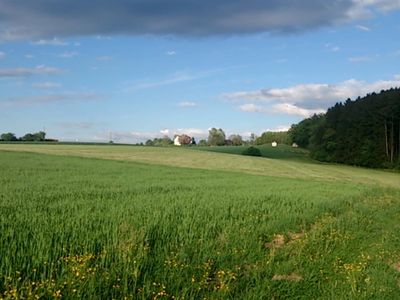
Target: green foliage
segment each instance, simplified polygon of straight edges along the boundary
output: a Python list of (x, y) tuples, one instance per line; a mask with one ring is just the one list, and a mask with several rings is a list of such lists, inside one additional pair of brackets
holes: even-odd
[[(332, 180), (329, 170), (316, 181), (241, 174), (237, 172), (224, 172), (160, 166), (132, 162), (8, 152), (0, 151), (1, 173), (0, 206), (2, 210), (0, 221), (0, 298), (11, 299), (59, 298), (72, 299), (205, 299), (284, 299), (293, 298), (316, 299), (398, 299), (398, 264), (400, 260), (398, 228), (400, 190)], [(164, 153), (167, 149), (145, 148), (144, 152)], [(104, 146), (107, 152), (121, 151), (119, 146)], [(237, 156), (234, 160), (241, 159), (260, 161), (253, 158)], [(194, 157), (202, 152), (185, 150)], [(128, 154), (139, 147), (126, 147)], [(86, 147), (90, 152), (100, 149)], [(343, 173), (349, 167), (341, 167)], [(365, 176), (372, 172), (364, 170)]]
[(258, 148), (251, 146), (242, 151), (242, 155), (255, 156), (262, 156), (261, 152)]
[(146, 147), (147, 146), (154, 146), (154, 144), (153, 140), (149, 139), (145, 142)]
[(198, 144), (198, 146), (207, 146), (208, 145), (206, 140), (205, 139), (201, 139)]
[(256, 143), (257, 137), (255, 133), (251, 133), (249, 139), (249, 144), (251, 145), (255, 145)]
[(226, 137), (225, 132), (221, 129), (220, 129), (213, 128), (209, 130), (208, 143), (209, 145), (214, 146), (221, 146), (225, 144), (225, 141)]
[[(260, 151), (262, 156), (264, 157), (278, 159), (284, 159), (295, 160), (306, 161), (310, 162), (311, 161), (309, 157), (309, 151), (301, 148), (294, 148), (290, 146), (286, 145), (281, 145), (278, 147), (272, 147), (271, 144), (267, 144), (263, 145), (256, 146)], [(242, 155), (242, 152), (249, 148), (247, 146), (226, 146), (222, 147), (211, 147), (197, 148), (198, 150), (215, 152), (220, 153), (226, 153), (233, 154)]]
[(256, 143), (257, 145), (270, 144), (273, 142), (277, 142), (279, 144), (286, 144), (286, 145), (290, 144), (290, 140), (287, 131), (277, 132), (272, 132), (268, 131), (263, 133), (262, 134), (262, 135), (256, 139)]
[(173, 143), (173, 141), (167, 136), (165, 136), (161, 138), (154, 138), (153, 140), (149, 139), (145, 142), (145, 145), (148, 146), (165, 146), (172, 145)]
[(299, 146), (303, 148), (308, 148), (310, 144), (310, 140), (312, 136), (314, 129), (317, 125), (320, 120), (324, 118), (324, 115), (320, 114), (318, 115), (313, 115), (312, 117), (305, 119), (299, 123), (297, 124), (292, 125), (288, 132), (289, 140), (290, 143), (295, 143)]
[(42, 131), (35, 133), (28, 133), (24, 135), (21, 139), (23, 141), (33, 141), (37, 142), (41, 141), (45, 141), (45, 137), (46, 133)]
[(1, 140), (4, 141), (17, 141), (17, 138), (15, 134), (10, 132), (6, 133), (1, 134)]
[(347, 164), (378, 168), (387, 167), (395, 167), (396, 163), (400, 161), (400, 89), (392, 89), (378, 94), (372, 93), (363, 98), (359, 98), (354, 101), (348, 100), (344, 103), (338, 103), (329, 109), (325, 115), (315, 116), (292, 126), (289, 132), (292, 141), (303, 147), (309, 147), (312, 157), (322, 161), (343, 163)]
[[(41, 132), (33, 133), (28, 133), (26, 134), (22, 137), (18, 139), (15, 135), (15, 134), (8, 132), (10, 133), (3, 133), (1, 136), (1, 140), (6, 141), (18, 141), (37, 142), (41, 142), (47, 140), (45, 139), (46, 133), (43, 131), (39, 131)], [(57, 141), (55, 140), (50, 140), (53, 141)]]
[(229, 136), (229, 140), (231, 141), (233, 146), (241, 146), (243, 144), (243, 140), (241, 136), (238, 134), (233, 134)]

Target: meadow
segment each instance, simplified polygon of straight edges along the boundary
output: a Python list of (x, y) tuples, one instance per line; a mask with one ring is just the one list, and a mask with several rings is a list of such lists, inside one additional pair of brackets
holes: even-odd
[(0, 299), (299, 299), (400, 299), (400, 174), (338, 165), (318, 164), (306, 158), (275, 153), (275, 158), (251, 157), (191, 149), (120, 146), (62, 145), (34, 145), (0, 144)]

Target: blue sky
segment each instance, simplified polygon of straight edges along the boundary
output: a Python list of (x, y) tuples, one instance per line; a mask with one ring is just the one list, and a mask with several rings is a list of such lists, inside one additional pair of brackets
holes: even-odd
[(151, 138), (184, 133), (200, 138), (206, 137), (210, 127), (223, 128), (227, 134), (239, 133), (246, 138), (252, 132), (258, 135), (267, 130), (284, 130), (311, 114), (322, 112), (335, 103), (392, 87), (400, 87), (400, 1), (382, 0), (293, 1), (233, 1), (156, 0), (144, 2), (138, 0), (92, 1), (8, 0), (0, 0), (0, 132), (15, 132), (17, 136), (45, 129), (48, 137), (62, 140), (107, 141), (111, 131), (113, 140), (120, 142), (135, 143)]

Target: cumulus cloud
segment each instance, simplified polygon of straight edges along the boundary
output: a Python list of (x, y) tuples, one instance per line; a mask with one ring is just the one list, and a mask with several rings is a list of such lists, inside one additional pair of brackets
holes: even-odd
[(335, 84), (317, 83), (303, 84), (285, 88), (272, 88), (255, 91), (246, 91), (224, 94), (223, 97), (235, 103), (239, 103), (238, 108), (242, 111), (247, 112), (270, 113), (278, 113), (306, 117), (316, 113), (324, 112), (327, 108), (337, 102), (346, 100), (348, 98), (355, 98), (359, 96), (365, 96), (366, 94), (396, 87), (400, 87), (400, 75), (396, 75), (392, 80), (381, 80), (373, 82), (369, 82), (352, 79)]
[(0, 69), (0, 78), (25, 77), (35, 75), (45, 75), (58, 74), (62, 72), (63, 72), (63, 70), (53, 67), (49, 67), (44, 65), (40, 65), (34, 68), (24, 68), (24, 67), (9, 69)]
[(52, 39), (47, 39), (56, 36), (62, 37), (73, 36), (96, 35), (100, 37), (118, 34), (127, 35), (149, 34), (164, 35), (174, 34), (179, 35), (200, 36), (222, 34), (235, 34), (265, 32), (287, 32), (300, 31), (334, 25), (374, 15), (374, 10), (388, 11), (400, 8), (399, 0), (334, 0), (330, 1), (314, 0), (280, 0), (260, 1), (224, 0), (216, 1), (206, 0), (202, 1), (186, 0), (156, 0), (150, 1), (134, 0), (130, 1), (118, 0), (79, 1), (61, 0), (57, 1), (49, 0), (1, 0), (1, 35), (3, 39), (32, 38), (48, 38), (35, 42), (39, 45), (63, 45), (62, 40)]

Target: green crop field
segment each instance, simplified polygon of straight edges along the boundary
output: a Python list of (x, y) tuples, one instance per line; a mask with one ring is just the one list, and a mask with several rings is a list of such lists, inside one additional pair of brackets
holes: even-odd
[(339, 165), (319, 164), (297, 154), (283, 156), (270, 148), (267, 157), (251, 157), (191, 149), (120, 146), (0, 144), (0, 299), (313, 299), (400, 299), (400, 174)]
[[(294, 148), (290, 146), (282, 144), (275, 148), (270, 145), (259, 145), (253, 146), (260, 150), (262, 156), (267, 158), (280, 159), (300, 160), (305, 161), (310, 161), (307, 150), (299, 148)], [(220, 153), (237, 154), (241, 154), (245, 149), (250, 146), (229, 146), (211, 147), (205, 146), (203, 147), (195, 147), (192, 149), (215, 152)]]

